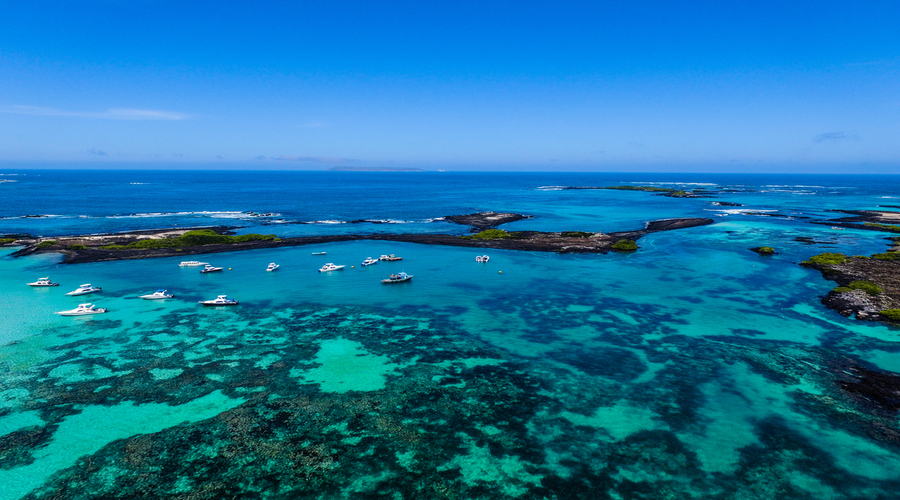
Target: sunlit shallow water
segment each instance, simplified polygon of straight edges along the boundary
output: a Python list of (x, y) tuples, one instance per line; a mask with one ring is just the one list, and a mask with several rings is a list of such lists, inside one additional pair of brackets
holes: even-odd
[[(171, 258), (62, 266), (54, 256), (0, 259), (4, 307), (0, 327), (0, 475), (0, 498), (192, 497), (435, 498), (892, 498), (900, 486), (899, 418), (868, 406), (842, 388), (848, 365), (893, 371), (900, 369), (898, 330), (845, 318), (822, 307), (818, 299), (834, 285), (796, 263), (818, 252), (870, 253), (885, 250), (884, 233), (832, 229), (803, 221), (721, 212), (707, 200), (677, 200), (640, 193), (542, 190), (517, 178), (507, 189), (492, 189), (494, 205), (455, 193), (432, 209), (440, 215), (458, 205), (520, 211), (537, 217), (510, 225), (510, 229), (628, 229), (654, 218), (711, 213), (717, 224), (642, 238), (640, 251), (631, 254), (571, 255), (490, 250), (489, 264), (475, 263), (473, 249), (366, 241), (202, 256), (226, 271), (205, 276)], [(856, 184), (854, 196), (843, 187), (758, 189), (719, 199), (814, 214), (829, 208), (877, 208), (877, 198), (896, 194)], [(86, 298), (111, 312), (87, 318), (65, 318), (51, 314), (85, 301), (63, 295), (87, 281), (104, 289)], [(204, 308), (196, 303), (223, 293), (242, 301), (236, 308)], [(410, 283), (383, 286), (379, 280), (398, 270), (415, 275)], [(34, 290), (23, 284), (48, 273), (61, 287)], [(365, 256), (400, 254), (405, 260), (360, 267)], [(160, 303), (136, 297), (166, 287), (177, 297)], [(762, 258), (747, 248), (764, 244), (778, 248), (779, 255)], [(348, 265), (342, 272), (317, 273), (325, 261)], [(282, 265), (274, 274), (263, 271), (272, 260)], [(795, 241), (798, 236), (814, 237), (816, 245)], [(340, 213), (344, 203), (326, 207)]]

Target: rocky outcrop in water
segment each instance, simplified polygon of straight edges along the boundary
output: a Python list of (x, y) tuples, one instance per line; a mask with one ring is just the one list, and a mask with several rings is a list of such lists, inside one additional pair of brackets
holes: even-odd
[(900, 319), (894, 311), (900, 310), (900, 253), (888, 252), (871, 256), (848, 256), (838, 253), (826, 253), (811, 257), (809, 261), (803, 261), (801, 265), (820, 271), (824, 278), (837, 282), (838, 286), (821, 299), (823, 304), (845, 316), (856, 315), (857, 319), (896, 322)]
[[(649, 233), (695, 227), (714, 223), (710, 218), (675, 218), (648, 222), (644, 229), (612, 233), (571, 231), (557, 232), (524, 231), (510, 232), (492, 229), (486, 230), (497, 234), (461, 236), (449, 234), (344, 234), (282, 238), (273, 237), (259, 240), (156, 248), (132, 248), (127, 246), (142, 239), (179, 237), (190, 229), (147, 231), (106, 235), (60, 237), (43, 241), (33, 240), (30, 245), (12, 255), (18, 256), (51, 252), (64, 253), (63, 263), (77, 263), (195, 255), (256, 249), (319, 244), (336, 242), (365, 240), (388, 241), (450, 246), (567, 253), (606, 253), (612, 250), (612, 245), (621, 240), (636, 240)], [(486, 212), (453, 217), (471, 224), (499, 224), (529, 217), (516, 214)], [(229, 227), (213, 228), (219, 234), (227, 234)]]
[(521, 220), (533, 218), (532, 216), (520, 214), (488, 211), (470, 214), (445, 216), (444, 219), (448, 221), (463, 225), (473, 226), (477, 230), (482, 230), (496, 227), (500, 225)]

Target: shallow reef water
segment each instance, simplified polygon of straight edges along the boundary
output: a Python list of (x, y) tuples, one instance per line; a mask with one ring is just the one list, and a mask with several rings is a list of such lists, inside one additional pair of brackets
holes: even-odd
[[(4, 309), (0, 319), (0, 500), (105, 498), (514, 499), (895, 499), (900, 488), (900, 404), (889, 388), (900, 386), (900, 329), (838, 316), (818, 302), (833, 285), (796, 262), (822, 251), (869, 254), (886, 248), (884, 233), (835, 230), (796, 219), (747, 215), (702, 199), (674, 199), (630, 192), (536, 189), (540, 186), (615, 183), (638, 179), (512, 179), (508, 187), (484, 186), (485, 175), (456, 181), (470, 194), (428, 192), (438, 207), (379, 215), (355, 206), (343, 219), (379, 216), (408, 220), (487, 209), (527, 212), (537, 217), (510, 225), (523, 229), (630, 229), (652, 217), (714, 214), (716, 224), (641, 238), (637, 253), (601, 255), (564, 255), (492, 250), (490, 264), (475, 263), (473, 250), (367, 241), (203, 256), (226, 271), (206, 276), (169, 258), (61, 266), (55, 256), (0, 257)], [(830, 179), (830, 188), (742, 186), (723, 199), (757, 208), (824, 217), (832, 207), (875, 208), (885, 186)], [(52, 314), (80, 302), (62, 294), (85, 281), (104, 287), (90, 299), (111, 312), (90, 318), (62, 318)], [(315, 214), (293, 213), (295, 219), (332, 219), (362, 191), (334, 185)], [(195, 303), (223, 292), (242, 300), (237, 308), (204, 308)], [(47, 274), (64, 284), (57, 289), (29, 289), (23, 283)], [(169, 288), (176, 299), (154, 303), (136, 297), (158, 287)], [(401, 269), (416, 275), (411, 283), (385, 286), (378, 280)], [(363, 257), (392, 253), (405, 260), (360, 268)], [(778, 248), (778, 255), (763, 258), (747, 249), (765, 243)], [(326, 260), (349, 266), (330, 275), (315, 272)], [(263, 209), (255, 206), (217, 206), (227, 214)], [(40, 222), (63, 232), (78, 221)], [(118, 225), (134, 221), (150, 225), (150, 216), (114, 219)], [(161, 218), (210, 218), (206, 211)], [(283, 265), (275, 274), (263, 271), (272, 260)], [(100, 223), (100, 212), (85, 220), (92, 229)], [(161, 210), (147, 201), (141, 212)], [(629, 212), (636, 199), (648, 203)], [(475, 197), (493, 197), (489, 207)], [(15, 217), (8, 227), (26, 224)]]
[[(95, 325), (72, 325), (57, 334), (72, 341), (51, 347), (52, 355), (22, 371), (2, 391), (8, 409), (0, 422), (16, 416), (2, 442), (0, 481), (18, 486), (0, 493), (3, 498), (127, 498), (135, 497), (232, 498), (888, 498), (899, 487), (900, 443), (895, 414), (874, 412), (839, 388), (843, 358), (825, 349), (758, 341), (752, 335), (726, 341), (692, 338), (664, 328), (653, 314), (634, 314), (631, 328), (587, 330), (537, 357), (526, 357), (472, 338), (448, 315), (402, 315), (373, 308), (307, 306), (264, 314), (252, 309), (213, 311), (208, 319), (189, 309), (171, 310), (152, 323), (99, 336)], [(594, 312), (567, 309), (571, 323), (587, 320)], [(569, 331), (574, 327), (566, 322), (552, 327)]]

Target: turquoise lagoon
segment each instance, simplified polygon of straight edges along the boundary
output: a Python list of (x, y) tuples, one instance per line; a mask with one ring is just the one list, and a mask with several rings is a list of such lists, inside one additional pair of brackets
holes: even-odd
[[(117, 231), (228, 219), (242, 231), (306, 234), (353, 231), (467, 231), (435, 217), (491, 209), (533, 214), (508, 229), (622, 230), (636, 228), (650, 219), (705, 215), (717, 221), (713, 225), (643, 237), (640, 250), (631, 254), (573, 255), (489, 250), (490, 263), (476, 264), (474, 249), (365, 241), (202, 256), (226, 271), (205, 276), (168, 258), (63, 266), (55, 256), (0, 258), (3, 311), (0, 326), (0, 499), (129, 497), (240, 498), (810, 498), (895, 498), (900, 484), (899, 415), (871, 405), (845, 389), (853, 368), (900, 373), (900, 330), (841, 317), (818, 302), (833, 284), (796, 263), (823, 250), (858, 254), (884, 251), (889, 233), (832, 229), (803, 218), (837, 217), (830, 209), (875, 209), (900, 195), (895, 182), (838, 176), (719, 177), (622, 174), (460, 174), (412, 178), (396, 174), (331, 177), (291, 174), (267, 187), (234, 177), (232, 200), (209, 199), (205, 216), (188, 194), (189, 173), (117, 173), (97, 191), (160, 183), (155, 194), (176, 210), (163, 211), (148, 200), (128, 217), (124, 202), (85, 215), (85, 207), (58, 200), (59, 207), (3, 206), (0, 232), (55, 234), (101, 232), (108, 221)], [(555, 190), (559, 185), (615, 185), (627, 182), (719, 189), (715, 199), (672, 199), (636, 192)], [(104, 288), (88, 299), (111, 312), (84, 319), (53, 315), (80, 302), (63, 294), (87, 281)], [(47, 170), (22, 176), (5, 187), (55, 189), (74, 184)], [(275, 211), (294, 221), (332, 221), (318, 224), (262, 223), (248, 211)], [(224, 293), (242, 302), (237, 308), (204, 308), (196, 302)], [(421, 184), (421, 199), (404, 200), (388, 187), (403, 182)], [(411, 283), (385, 286), (378, 280), (400, 269), (416, 276)], [(395, 252), (405, 260), (362, 267), (363, 258)], [(31, 290), (24, 283), (49, 274), (61, 287)], [(161, 302), (136, 298), (162, 286), (177, 296)], [(763, 258), (747, 249), (761, 244), (775, 247), (780, 254)], [(325, 261), (348, 265), (343, 272), (317, 273)], [(307, 196), (310, 184), (328, 192), (328, 197)], [(30, 221), (19, 216), (34, 213), (57, 215)], [(348, 223), (366, 217), (395, 223)], [(282, 265), (274, 274), (263, 271), (272, 260)], [(712, 205), (714, 201), (741, 203), (742, 207)], [(373, 196), (372, 182), (387, 189)]]

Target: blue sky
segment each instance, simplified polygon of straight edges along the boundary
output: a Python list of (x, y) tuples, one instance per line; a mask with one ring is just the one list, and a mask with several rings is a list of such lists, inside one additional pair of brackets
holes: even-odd
[(220, 166), (269, 169), (321, 169), (341, 165), (500, 170), (630, 170), (836, 172), (900, 172), (900, 2), (416, 2), (280, 2), (265, 3), (132, 1), (28, 2), (0, 0), (0, 164), (11, 166), (90, 164), (113, 166)]

